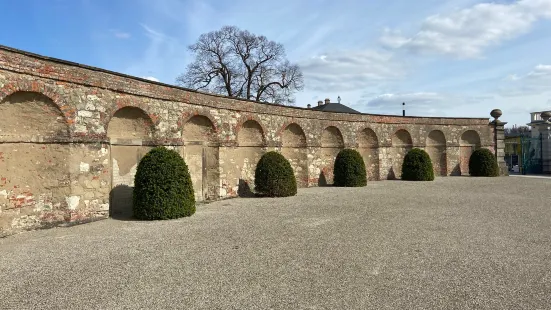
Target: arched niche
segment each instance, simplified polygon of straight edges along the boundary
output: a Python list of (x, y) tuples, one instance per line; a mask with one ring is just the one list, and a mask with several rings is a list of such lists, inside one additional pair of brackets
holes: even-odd
[(318, 186), (324, 186), (333, 183), (334, 169), (334, 162), (339, 151), (344, 148), (344, 140), (340, 130), (334, 126), (327, 126), (323, 131), (321, 137), (321, 149), (320, 156), (321, 162), (319, 167), (320, 171), (318, 179)]
[(246, 120), (240, 127), (237, 133), (237, 137), (238, 147), (233, 150), (231, 158), (228, 159), (232, 164), (231, 166), (237, 170), (232, 172), (232, 177), (235, 176), (234, 183), (238, 188), (236, 193), (240, 196), (251, 196), (254, 185), (254, 179), (256, 166), (261, 157), (264, 152), (265, 142), (264, 132), (261, 125), (255, 120)]
[(391, 139), (392, 144), (391, 153), (390, 151), (392, 163), (388, 176), (388, 179), (397, 179), (401, 178), (401, 171), (404, 158), (407, 153), (411, 150), (413, 146), (411, 134), (407, 130), (403, 129), (398, 129), (393, 135)]
[(11, 140), (28, 141), (35, 137), (55, 137), (60, 138), (69, 136), (69, 127), (64, 115), (52, 99), (38, 92), (18, 91), (4, 98), (0, 104), (0, 115), (2, 115), (2, 120), (0, 123), (0, 137), (4, 137), (4, 140)]
[(369, 128), (364, 128), (358, 135), (358, 146), (361, 148), (378, 148), (379, 146), (379, 140), (376, 133), (375, 133), (373, 129)]
[(137, 139), (146, 140), (152, 138), (154, 127), (152, 120), (143, 110), (137, 107), (127, 106), (116, 111), (111, 118), (108, 125), (107, 136), (112, 139)]
[(461, 136), (460, 141), (460, 145), (469, 146), (475, 146), (479, 147), (481, 143), (480, 135), (479, 135), (477, 131), (473, 130), (466, 130)]
[(410, 134), (407, 130), (403, 129), (399, 129), (401, 130), (396, 131), (392, 137), (392, 145), (398, 147), (407, 146), (411, 146), (412, 144), (412, 138)]
[(481, 148), (481, 141), (480, 136), (477, 131), (473, 130), (467, 130), (463, 132), (460, 138), (460, 170), (462, 175), (469, 175), (469, 163), (471, 154), (477, 149)]
[(369, 180), (379, 180), (379, 140), (375, 132), (370, 128), (366, 128), (359, 132), (357, 139), (359, 151), (363, 158), (366, 168), (367, 176)]
[(217, 140), (214, 123), (207, 117), (202, 115), (195, 115), (188, 120), (185, 124), (183, 130), (183, 135), (184, 142), (214, 142)]
[[(2, 118), (0, 125), (0, 193), (4, 193), (5, 197), (0, 194), (0, 201), (5, 198), (0, 216), (8, 218), (12, 215), (16, 217), (27, 215), (31, 218), (40, 216), (41, 212), (61, 213), (68, 208), (66, 197), (71, 195), (70, 161), (71, 157), (71, 147), (66, 140), (69, 136), (69, 127), (63, 114), (53, 100), (45, 95), (37, 92), (23, 91), (17, 91), (3, 99), (0, 103), (0, 114)], [(0, 221), (0, 229), (12, 229), (10, 221)]]
[(306, 136), (302, 128), (297, 123), (291, 123), (282, 131), (282, 153), (289, 161), (294, 171), (298, 187), (308, 187), (308, 156)]
[(126, 106), (121, 108), (114, 113), (107, 126), (107, 136), (110, 142), (111, 160), (111, 173), (110, 216), (116, 218), (132, 217), (132, 196), (134, 185), (134, 179), (139, 162), (142, 158), (151, 148), (151, 146), (144, 145), (144, 142), (151, 139), (154, 133), (154, 126), (152, 121), (148, 114), (138, 107), (130, 106)]
[(340, 131), (337, 127), (333, 126), (328, 126), (330, 127), (325, 128), (322, 134), (321, 143), (322, 147), (326, 147), (343, 148), (344, 146), (344, 140), (342, 135)]
[(299, 125), (295, 123), (291, 123), (283, 130), (282, 135), (282, 147), (306, 147), (307, 143), (306, 136), (303, 130)]
[(195, 115), (188, 120), (184, 125), (182, 135), (184, 142), (183, 152), (186, 163), (190, 172), (195, 194), (196, 201), (205, 201), (218, 199), (220, 195), (219, 176), (219, 148), (217, 139), (216, 128), (213, 123), (207, 116), (201, 115)]
[(246, 120), (241, 126), (237, 134), (237, 139), (239, 147), (245, 147), (249, 146), (254, 147), (261, 147), (265, 145), (265, 141), (264, 134), (262, 127), (257, 121), (253, 120)]
[(426, 150), (430, 157), (433, 165), (434, 172), (436, 176), (447, 176), (447, 169), (446, 146), (446, 139), (444, 133), (440, 130), (433, 130), (427, 135), (426, 142)]

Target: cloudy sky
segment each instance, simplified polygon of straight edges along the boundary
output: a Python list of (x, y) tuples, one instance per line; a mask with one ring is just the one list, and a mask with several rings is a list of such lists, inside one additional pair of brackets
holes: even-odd
[(434, 116), (487, 117), (493, 108), (501, 108), (504, 114), (503, 121), (520, 125), (529, 122), (529, 112), (551, 109), (551, 0), (498, 0), (491, 2), (468, 0), (354, 0), (281, 0), (277, 1), (233, 0), (3, 0), (2, 5), (0, 44), (33, 52), (172, 84), (191, 59), (186, 47), (196, 41), (200, 34), (218, 29), (225, 25), (234, 25), (284, 44), (289, 60), (300, 65), (305, 76), (306, 89), (297, 95), (297, 106), (306, 106), (328, 97), (335, 101), (339, 95), (344, 103), (362, 112), (384, 114), (401, 114), (401, 103), (406, 102), (407, 115)]

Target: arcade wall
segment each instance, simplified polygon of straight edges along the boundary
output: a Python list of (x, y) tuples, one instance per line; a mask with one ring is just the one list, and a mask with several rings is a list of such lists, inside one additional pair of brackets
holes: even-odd
[(374, 181), (400, 178), (400, 167), (405, 154), (410, 148), (424, 148), (431, 156), (437, 176), (451, 176), (468, 174), (468, 158), (475, 148), (495, 149), (495, 130), (486, 118), (438, 118), (320, 112), (305, 108), (279, 106), (206, 94), (0, 46), (0, 219), (0, 237), (23, 230), (85, 222), (108, 217), (123, 217), (131, 215), (133, 179), (139, 159), (153, 146), (162, 145), (178, 151), (185, 160), (190, 170), (196, 198), (200, 202), (247, 195), (254, 189), (254, 172), (256, 163), (264, 152), (274, 150), (280, 152), (291, 162), (300, 187), (324, 186), (332, 184), (334, 156), (343, 148), (356, 148), (364, 158), (369, 179)]

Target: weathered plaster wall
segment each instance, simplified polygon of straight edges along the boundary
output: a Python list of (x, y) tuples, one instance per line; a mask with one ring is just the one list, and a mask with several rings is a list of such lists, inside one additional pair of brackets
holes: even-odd
[(406, 152), (413, 147), (425, 148), (436, 163), (437, 175), (459, 175), (468, 171), (468, 156), (474, 147), (494, 148), (494, 131), (487, 118), (437, 118), (331, 113), (239, 100), (200, 93), (85, 66), (0, 47), (0, 183), (0, 236), (24, 229), (100, 218), (130, 215), (133, 179), (139, 159), (154, 145), (164, 145), (178, 151), (185, 159), (191, 174), (197, 200), (213, 200), (247, 194), (254, 188), (254, 171), (256, 163), (264, 151), (275, 150), (281, 152), (291, 163), (300, 187), (332, 184), (334, 156), (343, 148), (357, 148), (365, 159), (369, 180), (399, 179), (401, 163)]

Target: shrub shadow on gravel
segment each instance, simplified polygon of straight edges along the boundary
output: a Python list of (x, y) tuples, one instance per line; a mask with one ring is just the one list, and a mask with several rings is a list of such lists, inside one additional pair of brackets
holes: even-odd
[(258, 196), (252, 191), (250, 184), (247, 181), (243, 179), (239, 179), (238, 188), (238, 196), (241, 198), (253, 198)]
[(137, 221), (134, 217), (133, 210), (133, 187), (126, 185), (116, 185), (110, 192), (109, 203), (109, 217), (117, 220), (130, 221)]

